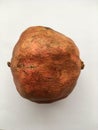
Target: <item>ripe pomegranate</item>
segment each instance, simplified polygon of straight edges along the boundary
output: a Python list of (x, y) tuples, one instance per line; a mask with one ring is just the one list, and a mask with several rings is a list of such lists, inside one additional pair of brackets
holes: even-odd
[(77, 47), (73, 41), (69, 38), (58, 32), (50, 28), (41, 26), (35, 26), (29, 28), (23, 32), (14, 48), (12, 57), (11, 62), (8, 62), (8, 65), (11, 69), (16, 87), (21, 96), (35, 102), (42, 103), (46, 103), (53, 102), (66, 97), (71, 93), (73, 89), (76, 84), (78, 77), (80, 73), (81, 69), (83, 69), (84, 65), (80, 58), (79, 57), (79, 51)]

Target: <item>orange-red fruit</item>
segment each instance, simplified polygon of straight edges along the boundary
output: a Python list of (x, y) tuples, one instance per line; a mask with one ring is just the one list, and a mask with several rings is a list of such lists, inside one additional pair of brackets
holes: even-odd
[(46, 103), (53, 102), (60, 99), (67, 97), (71, 92), (76, 84), (79, 75), (81, 70), (83, 67), (83, 62), (80, 60), (79, 55), (79, 51), (77, 47), (73, 41), (69, 38), (58, 32), (50, 28), (41, 26), (35, 26), (29, 28), (23, 32), (14, 48), (12, 58), (10, 63), (7, 64), (11, 67), (11, 69), (16, 87), (21, 96), (35, 102), (42, 103)]

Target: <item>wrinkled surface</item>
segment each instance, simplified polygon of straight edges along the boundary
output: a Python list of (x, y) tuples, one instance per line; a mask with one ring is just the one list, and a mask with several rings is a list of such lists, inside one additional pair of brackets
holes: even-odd
[(80, 73), (81, 68), (83, 68), (83, 61), (82, 63), (79, 57), (79, 53), (78, 49), (72, 40), (64, 35), (49, 28), (40, 26), (34, 26), (36, 27), (31, 27), (24, 31), (20, 37), (19, 41), (17, 43), (14, 48), (12, 59), (10, 65), (16, 87), (21, 96), (35, 102), (44, 103), (52, 102), (63, 98), (69, 95), (70, 93), (73, 89)]

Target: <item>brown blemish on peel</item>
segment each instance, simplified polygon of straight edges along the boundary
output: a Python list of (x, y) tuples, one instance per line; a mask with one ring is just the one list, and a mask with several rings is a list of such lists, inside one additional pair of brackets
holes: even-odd
[(52, 29), (48, 27), (44, 27), (47, 29), (51, 29), (52, 31)]

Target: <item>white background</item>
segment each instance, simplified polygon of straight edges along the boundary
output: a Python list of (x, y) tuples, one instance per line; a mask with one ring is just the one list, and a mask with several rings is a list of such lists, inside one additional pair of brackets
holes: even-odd
[[(98, 72), (98, 36), (98, 0), (0, 0), (0, 129), (7, 130), (98, 130), (98, 83), (98, 78), (97, 74)], [(81, 59), (85, 62), (85, 67), (82, 71), (77, 84), (74, 90), (69, 97), (63, 100), (50, 104), (39, 104), (31, 102), (21, 97), (16, 90), (11, 73), (10, 68), (7, 67), (7, 61), (10, 61), (12, 53), (13, 48), (18, 39), (20, 35), (27, 27), (36, 25), (41, 25), (50, 27), (68, 36), (73, 39), (79, 48), (80, 52)]]

